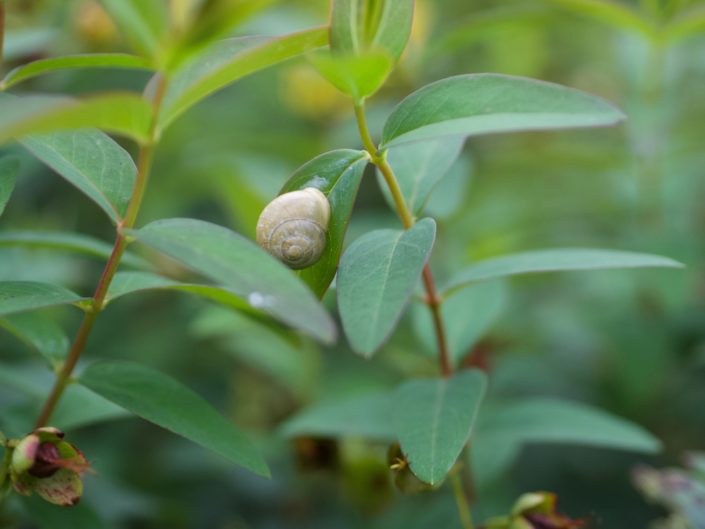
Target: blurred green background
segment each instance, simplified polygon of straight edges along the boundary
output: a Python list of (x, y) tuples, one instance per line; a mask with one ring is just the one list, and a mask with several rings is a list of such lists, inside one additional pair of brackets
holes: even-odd
[[(600, 528), (640, 528), (663, 513), (640, 496), (631, 481), (630, 472), (639, 461), (659, 466), (677, 464), (686, 450), (705, 450), (705, 28), (667, 46), (571, 10), (558, 1), (419, 0), (410, 48), (385, 89), (368, 103), (373, 133), (400, 99), (423, 84), (458, 73), (491, 72), (529, 76), (573, 86), (615, 101), (629, 116), (627, 123), (615, 129), (518, 134), (468, 140), (461, 159), (435, 193), (427, 209), (440, 223), (432, 264), (439, 283), (471, 261), (517, 251), (558, 246), (604, 247), (664, 254), (688, 264), (686, 271), (618, 271), (532, 276), (511, 281), (501, 292), (478, 292), (462, 306), (475, 338), (467, 349), (467, 360), (490, 367), (490, 398), (548, 396), (589, 403), (643, 425), (665, 442), (663, 455), (652, 458), (605, 450), (551, 445), (525, 447), (509, 471), (479, 486), (474, 512), (478, 518), (505, 513), (519, 492), (545, 489), (559, 493), (561, 509)], [(347, 529), (351, 528), (420, 529), (460, 527), (451, 492), (446, 485), (434, 494), (404, 495), (394, 488), (386, 463), (386, 447), (358, 439), (325, 442), (308, 439), (291, 442), (277, 432), (284, 420), (307, 405), (397, 384), (410, 376), (434, 372), (434, 359), (415, 323), (413, 306), (390, 342), (371, 362), (354, 356), (343, 341), (326, 350), (293, 333), (264, 326), (198, 300), (168, 293), (124, 298), (100, 317), (85, 358), (129, 358), (157, 367), (188, 384), (255, 435), (273, 470), (273, 480), (262, 479), (232, 468), (218, 457), (142, 421), (127, 419), (78, 428), (70, 436), (86, 452), (97, 473), (88, 477), (82, 507), (64, 512), (35, 500), (14, 504), (43, 528)], [(349, 101), (329, 87), (303, 59), (251, 76), (207, 100), (177, 122), (162, 140), (140, 223), (164, 217), (194, 217), (220, 223), (252, 237), (258, 214), (294, 169), (322, 152), (339, 147), (360, 148)], [(9, 0), (6, 55), (10, 65), (57, 54), (127, 49), (97, 3), (91, 1)], [(10, 147), (23, 157), (23, 173), (0, 224), (0, 230), (33, 229), (77, 231), (111, 241), (112, 229), (96, 206), (21, 150)], [(102, 267), (98, 261), (42, 250), (0, 247), (0, 279), (53, 281), (90, 294)], [(21, 343), (3, 331), (0, 341), (0, 421), (7, 432), (19, 434), (31, 418), (28, 399), (16, 389), (18, 369), (37, 392), (44, 392), (49, 374)], [(329, 6), (322, 0), (275, 1), (232, 33), (277, 35), (326, 22)], [(90, 71), (58, 74), (31, 81), (24, 90), (78, 94), (117, 89), (141, 90), (148, 78), (142, 72)], [(369, 229), (399, 225), (370, 173), (359, 195), (347, 243)], [(652, 20), (668, 21), (705, 7), (698, 1), (621, 0)], [(73, 335), (79, 316), (65, 308), (48, 312)]]

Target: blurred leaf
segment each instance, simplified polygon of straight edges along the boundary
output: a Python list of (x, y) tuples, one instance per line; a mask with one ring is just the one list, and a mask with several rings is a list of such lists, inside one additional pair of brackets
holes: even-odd
[(48, 361), (50, 366), (55, 367), (63, 361), (69, 348), (69, 340), (65, 332), (55, 321), (43, 314), (31, 312), (9, 315), (0, 321), (0, 325), (23, 342), (37, 351)]
[(26, 80), (49, 73), (72, 69), (97, 68), (150, 69), (149, 63), (140, 57), (125, 54), (113, 53), (91, 54), (56, 57), (37, 60), (18, 67), (9, 72), (0, 83), (0, 89), (6, 89)]
[(331, 216), (328, 228), (327, 240), (325, 252), (316, 264), (297, 273), (310, 287), (318, 297), (323, 297), (336, 273), (343, 247), (346, 231), (364, 171), (369, 159), (368, 153), (352, 150), (337, 150), (320, 155), (298, 169), (283, 186), (280, 194), (310, 187), (318, 188), (327, 198), (331, 206)]
[(71, 384), (67, 388), (52, 416), (51, 423), (64, 431), (69, 431), (105, 422), (132, 417), (128, 411), (114, 403), (100, 396), (81, 385)]
[(46, 135), (25, 137), (21, 142), (31, 153), (89, 197), (104, 210), (115, 224), (119, 223), (125, 213), (131, 197), (136, 177), (137, 170), (131, 157), (124, 149), (108, 136), (98, 130), (77, 130)]
[(331, 47), (334, 51), (353, 55), (362, 53), (369, 50), (380, 49), (387, 51), (394, 61), (398, 60), (407, 44), (411, 32), (414, 10), (414, 0), (335, 0), (333, 4), (330, 27), (330, 35)]
[(683, 268), (682, 264), (667, 257), (623, 251), (594, 249), (567, 248), (532, 251), (497, 257), (474, 264), (454, 276), (445, 288), (446, 293), (479, 281), (521, 274), (556, 271), (592, 270), (601, 269), (658, 268)]
[(169, 219), (155, 222), (131, 233), (138, 240), (170, 256), (196, 271), (205, 275), (244, 299), (252, 306), (327, 343), (335, 339), (335, 326), (330, 317), (311, 293), (293, 272), (252, 242), (223, 227), (201, 221), (188, 219)]
[(189, 108), (210, 94), (250, 74), (324, 45), (326, 41), (326, 28), (316, 28), (278, 38), (265, 40), (258, 37), (248, 37), (218, 42), (193, 58), (176, 71), (166, 93), (159, 121), (160, 128), (164, 129), (175, 119)]
[(606, 24), (617, 28), (635, 30), (650, 38), (654, 35), (655, 29), (646, 19), (642, 18), (640, 14), (631, 8), (621, 3), (610, 0), (546, 0), (549, 2), (560, 6), (579, 15), (585, 16)]
[(332, 437), (356, 437), (387, 441), (395, 440), (395, 433), (392, 423), (392, 404), (389, 392), (376, 392), (358, 395), (339, 401), (317, 403), (304, 409), (286, 422), (280, 430), (286, 437), (307, 436)]
[(376, 52), (368, 52), (358, 55), (346, 55), (334, 54), (327, 51), (322, 51), (315, 53), (311, 53), (307, 57), (319, 73), (339, 90), (353, 98), (357, 104), (373, 94), (384, 84), (393, 66), (392, 61), (386, 53)]
[(35, 495), (27, 498), (22, 498), (23, 511), (27, 518), (37, 525), (38, 529), (109, 529), (110, 525), (100, 518), (87, 502), (83, 501), (74, 507), (68, 508), (60, 508), (47, 502)]
[(435, 222), (431, 219), (423, 219), (408, 231), (386, 230), (377, 230), (370, 232), (353, 242), (343, 255), (337, 279), (338, 306), (346, 336), (353, 350), (369, 358), (390, 336), (399, 320), (420, 277), (433, 245), (435, 237)]
[[(0, 231), (0, 247), (14, 247), (41, 248), (66, 251), (107, 260), (111, 255), (113, 246), (98, 239), (81, 234), (68, 232), (20, 230)], [(121, 260), (121, 265), (137, 268), (148, 269), (152, 267), (149, 262), (133, 254), (125, 252)]]
[(705, 5), (696, 5), (691, 8), (680, 13), (667, 24), (664, 30), (665, 39), (672, 43), (677, 42), (678, 40), (692, 36), (702, 35), (705, 31)]
[(268, 476), (269, 472), (266, 464), (254, 446), (235, 426), (220, 415), (202, 398), (175, 380), (157, 371), (129, 362), (106, 361), (91, 364), (78, 379), (81, 384), (101, 396), (149, 421), (205, 447), (244, 467), (259, 475)]
[(472, 74), (447, 78), (428, 85), (410, 95), (395, 108), (385, 124), (381, 149), (404, 143), (454, 136), (469, 136), (504, 132), (592, 127), (613, 125), (623, 120), (624, 116), (618, 109), (603, 99), (579, 91), (554, 84), (525, 78), (494, 74)]
[(4, 315), (59, 305), (74, 304), (83, 300), (78, 295), (60, 286), (46, 283), (26, 281), (0, 281), (0, 315)]
[(38, 95), (12, 96), (0, 93), (0, 143), (4, 143), (13, 138), (64, 130), (91, 128), (103, 129), (109, 132), (127, 136), (139, 142), (148, 141), (152, 109), (149, 103), (138, 95), (129, 93), (115, 93), (90, 96), (82, 99), (73, 99), (63, 96)]
[(19, 159), (12, 157), (4, 157), (0, 159), (0, 215), (2, 215), (13, 191), (16, 183), (16, 179), (19, 172), (20, 166)]
[(471, 157), (467, 154), (461, 156), (457, 162), (448, 171), (439, 183), (431, 190), (431, 194), (427, 200), (425, 205), (424, 210), (428, 215), (438, 220), (444, 220), (449, 218), (461, 210), (465, 203), (467, 196), (467, 190), (472, 180), (474, 167)]
[[(401, 145), (393, 148), (387, 153), (387, 158), (397, 177), (400, 187), (408, 205), (414, 215), (418, 215), (422, 213), (424, 206), (435, 186), (443, 179), (462, 151), (465, 138), (447, 138), (416, 144)], [(389, 204), (393, 204), (393, 199), (384, 181), (383, 176), (377, 171), (377, 178)]]
[(58, 32), (57, 28), (40, 27), (34, 28), (19, 28), (15, 30), (7, 30), (5, 36), (5, 42), (3, 59), (9, 62), (46, 53), (46, 51), (57, 36)]
[(138, 52), (150, 58), (156, 58), (159, 52), (169, 28), (170, 19), (166, 4), (163, 0), (100, 0), (118, 27), (134, 49)]
[(448, 379), (423, 379), (407, 381), (398, 388), (393, 399), (393, 420), (403, 452), (408, 459), (411, 470), (421, 480), (434, 486), (440, 483), (453, 466), (470, 436), (486, 387), (486, 377), (483, 372), (476, 370), (467, 370), (459, 373)]
[[(508, 295), (506, 285), (500, 281), (493, 281), (476, 285), (454, 293), (445, 299), (441, 307), (441, 314), (445, 327), (447, 344), (452, 359), (455, 365), (471, 352), (472, 347), (481, 339), (498, 318), (506, 307)], [(437, 354), (436, 338), (434, 325), (428, 307), (421, 304), (415, 304), (413, 312), (413, 325), (414, 331), (427, 351), (433, 355)]]

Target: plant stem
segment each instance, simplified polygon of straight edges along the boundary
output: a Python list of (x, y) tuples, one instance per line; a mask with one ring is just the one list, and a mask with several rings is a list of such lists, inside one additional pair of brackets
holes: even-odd
[(153, 112), (151, 132), (152, 139), (140, 147), (137, 166), (137, 173), (132, 195), (124, 219), (118, 224), (115, 243), (109, 259), (104, 269), (92, 299), (90, 307), (88, 308), (66, 359), (57, 375), (55, 383), (43, 406), (35, 425), (38, 428), (46, 425), (50, 418), (70, 381), (74, 370), (83, 352), (98, 315), (103, 310), (107, 293), (128, 243), (125, 232), (134, 226), (146, 189), (149, 178), (155, 146), (155, 134), (157, 118), (166, 87), (165, 77), (159, 75), (158, 84), (153, 103)]
[(470, 509), (468, 504), (461, 480), (456, 470), (452, 470), (449, 477), (451, 483), (459, 516), (464, 529), (474, 529), (474, 525)]
[[(405, 200), (397, 179), (392, 168), (386, 159), (385, 153), (380, 154), (378, 149), (370, 135), (365, 113), (364, 104), (356, 104), (355, 109), (355, 114), (361, 139), (365, 149), (370, 155), (373, 164), (379, 168), (393, 198), (397, 212), (406, 231), (415, 225), (414, 217)], [(432, 314), (439, 354), (439, 362), (441, 371), (444, 377), (450, 377), (452, 373), (452, 367), (441, 312), (442, 299), (438, 296), (430, 266), (426, 264), (423, 270), (423, 280), (427, 295), (426, 302)]]

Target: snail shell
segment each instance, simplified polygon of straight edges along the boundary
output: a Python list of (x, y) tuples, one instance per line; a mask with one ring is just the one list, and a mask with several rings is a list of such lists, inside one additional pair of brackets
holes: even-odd
[(313, 188), (304, 189), (282, 194), (267, 205), (260, 215), (256, 230), (257, 243), (272, 255), (293, 269), (302, 269), (315, 264), (321, 257), (326, 247), (328, 226), (330, 218), (330, 205), (326, 196), (320, 190)]

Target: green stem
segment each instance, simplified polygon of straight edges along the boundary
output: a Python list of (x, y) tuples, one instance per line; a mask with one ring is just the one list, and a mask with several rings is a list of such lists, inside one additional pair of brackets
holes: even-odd
[[(380, 154), (378, 149), (370, 135), (365, 113), (364, 104), (355, 105), (355, 114), (361, 139), (365, 150), (370, 154), (372, 163), (378, 167), (386, 183), (393, 198), (396, 210), (406, 231), (416, 223), (414, 217), (405, 200), (397, 179), (391, 167), (387, 161), (384, 153)], [(427, 263), (423, 271), (423, 280), (427, 295), (426, 301), (432, 315), (439, 354), (439, 363), (442, 375), (449, 378), (452, 374), (452, 368), (441, 311), (442, 300), (437, 293), (431, 269)]]
[(457, 471), (453, 470), (450, 474), (449, 478), (451, 482), (459, 516), (464, 529), (474, 529), (474, 525), (470, 508), (466, 499), (465, 491), (464, 491), (461, 479)]
[(153, 103), (153, 112), (151, 132), (152, 139), (140, 147), (137, 166), (137, 174), (133, 191), (125, 217), (118, 225), (114, 247), (97, 286), (90, 305), (86, 313), (65, 361), (57, 375), (54, 385), (43, 406), (35, 425), (38, 428), (46, 425), (49, 421), (66, 388), (71, 381), (72, 374), (83, 352), (98, 315), (103, 310), (107, 293), (128, 243), (124, 231), (132, 228), (136, 221), (144, 196), (149, 179), (155, 146), (155, 133), (157, 119), (164, 93), (166, 89), (166, 79), (160, 75), (156, 93)]

